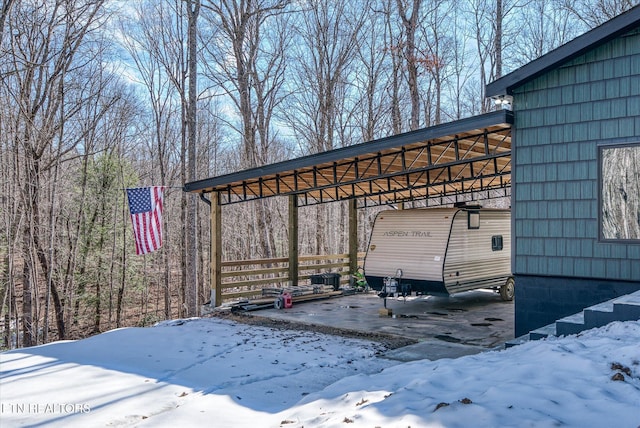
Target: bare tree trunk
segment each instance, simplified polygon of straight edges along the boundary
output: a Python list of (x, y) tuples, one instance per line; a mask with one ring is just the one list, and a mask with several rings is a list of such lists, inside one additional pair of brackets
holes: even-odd
[(493, 33), (489, 34), (486, 33), (486, 22), (493, 19), (492, 15), (487, 11), (485, 0), (473, 0), (473, 19), (474, 17), (473, 28), (475, 33), (476, 49), (479, 61), (479, 73), (481, 93), (480, 99), (481, 107), (481, 113), (486, 113), (492, 109), (492, 103), (484, 97), (484, 89), (487, 83), (492, 80), (494, 69), (487, 70), (487, 63), (494, 67), (495, 63), (491, 59), (491, 53), (494, 43), (490, 42), (496, 37)]
[[(106, 231), (106, 216), (107, 208), (105, 205), (104, 195), (101, 209), (101, 218), (99, 231), (100, 235), (97, 247), (98, 251), (98, 257), (96, 269), (96, 277), (95, 282), (96, 286), (95, 291), (95, 311), (94, 318), (93, 333), (99, 333), (102, 319), (102, 286), (103, 278), (104, 248), (106, 237), (105, 235)], [(104, 189), (103, 195), (110, 190), (108, 189)]]
[[(58, 331), (62, 325), (62, 332), (64, 335), (64, 316), (61, 302), (56, 288), (53, 282), (54, 260), (54, 251), (56, 235), (56, 205), (57, 185), (59, 174), (59, 167), (62, 155), (61, 156), (62, 141), (64, 137), (64, 106), (61, 107), (61, 124), (58, 138), (59, 140), (58, 147), (54, 157), (55, 161), (54, 166), (53, 177), (49, 184), (49, 192), (51, 199), (49, 213), (49, 228), (48, 251), (48, 263), (46, 273), (47, 286), (45, 300), (45, 311), (44, 318), (45, 322), (43, 336), (43, 343), (48, 343), (49, 325), (49, 317), (51, 295), (55, 287), (56, 300), (56, 319), (58, 319)], [(64, 96), (63, 91), (64, 86), (60, 84), (59, 94), (60, 98)]]
[[(229, 51), (222, 53), (212, 52), (212, 59), (222, 71), (213, 72), (211, 77), (224, 88), (230, 81), (232, 88), (225, 89), (238, 110), (241, 122), (238, 129), (242, 143), (240, 161), (241, 167), (250, 168), (262, 165), (272, 160), (272, 149), (274, 141), (270, 131), (274, 108), (281, 102), (280, 89), (284, 82), (285, 59), (284, 46), (289, 42), (286, 37), (287, 25), (275, 18), (281, 15), (288, 4), (289, 0), (274, 0), (270, 2), (225, 0), (207, 5), (207, 9), (214, 13), (208, 17), (218, 27), (229, 45)], [(257, 201), (252, 207), (255, 214), (259, 251), (262, 257), (272, 257), (275, 252), (275, 246), (270, 229), (270, 215), (264, 201)], [(270, 33), (263, 32), (268, 20), (277, 28)], [(262, 48), (263, 38), (269, 40), (269, 54)], [(227, 60), (228, 56), (233, 59), (233, 67)]]
[(495, 29), (494, 47), (495, 57), (495, 74), (494, 79), (499, 79), (502, 75), (502, 42), (503, 30), (502, 26), (503, 20), (503, 5), (502, 0), (496, 0), (496, 6)]
[(7, 349), (11, 349), (12, 342), (11, 337), (12, 327), (11, 329), (12, 311), (11, 301), (13, 294), (13, 286), (11, 278), (11, 273), (10, 257), (7, 252), (2, 262), (4, 267), (0, 271), (0, 282), (4, 284), (3, 291), (2, 302), (0, 302), (0, 308), (5, 311), (3, 322), (4, 326), (3, 338), (4, 348)]
[[(3, 304), (0, 308), (1, 313), (3, 309), (6, 311), (4, 320), (5, 324), (4, 338), (7, 349), (18, 345), (20, 324), (19, 313), (16, 303), (15, 260), (21, 250), (20, 245), (20, 226), (24, 211), (22, 207), (23, 199), (19, 197), (21, 179), (19, 179), (21, 169), (19, 147), (10, 136), (4, 133), (7, 138), (0, 141), (4, 144), (0, 146), (0, 161), (3, 166), (0, 170), (0, 177), (2, 184), (2, 190), (0, 198), (3, 225), (3, 239), (6, 246), (6, 252), (3, 258), (3, 267), (0, 271), (4, 293)], [(0, 126), (11, 119), (5, 116), (0, 118)], [(11, 339), (15, 330), (16, 340)]]
[[(68, 109), (63, 108), (66, 95), (65, 80), (69, 78), (68, 73), (76, 73), (75, 61), (88, 33), (95, 29), (104, 0), (88, 3), (58, 0), (49, 2), (13, 2), (14, 8), (20, 8), (15, 17), (10, 16), (7, 2), (3, 3), (3, 19), (7, 18), (12, 26), (28, 25), (26, 29), (7, 33), (11, 39), (10, 43), (5, 43), (8, 61), (4, 62), (3, 87), (12, 93), (12, 99), (16, 100), (15, 127), (23, 138), (14, 140), (25, 158), (23, 204), (26, 219), (22, 242), (24, 247), (23, 288), (27, 299), (23, 299), (25, 344), (35, 344), (38, 338), (33, 326), (39, 321), (33, 317), (38, 305), (33, 299), (38, 296), (38, 288), (40, 277), (37, 272), (38, 263), (45, 275), (53, 269), (52, 262), (47, 256), (46, 241), (42, 228), (46, 221), (42, 220), (41, 185), (44, 172), (49, 171), (59, 157), (73, 151), (79, 139), (73, 134), (65, 144), (64, 149), (52, 150), (65, 121), (77, 114), (84, 103), (75, 101)], [(48, 285), (54, 305), (60, 337), (64, 337), (64, 315), (56, 283), (53, 279)], [(32, 14), (33, 19), (26, 23), (17, 22), (22, 14)], [(93, 96), (87, 92), (73, 100), (92, 100)], [(88, 91), (97, 89), (88, 84)]]
[(164, 268), (163, 275), (163, 286), (164, 308), (164, 319), (171, 319), (171, 294), (170, 279), (171, 261), (168, 254), (168, 250), (163, 252), (163, 264)]
[[(178, 315), (180, 317), (185, 317), (188, 311), (187, 309), (188, 269), (187, 263), (188, 257), (188, 253), (187, 249), (188, 245), (187, 233), (181, 233), (180, 264), (181, 270), (180, 293), (180, 297)], [(187, 176), (187, 154), (186, 134), (182, 131), (181, 140), (182, 138), (180, 160), (181, 180), (184, 184), (188, 181)], [(180, 214), (181, 224), (186, 226), (187, 222), (187, 193), (182, 191), (181, 198), (181, 216)], [(184, 125), (184, 105), (182, 108), (182, 114), (183, 118), (182, 122)]]
[[(122, 266), (120, 282), (117, 293), (116, 308), (116, 328), (120, 328), (122, 325), (122, 314), (123, 310), (124, 294), (126, 282), (127, 260), (127, 253), (125, 247), (126, 246), (122, 246), (122, 253), (121, 258), (122, 262)], [(123, 236), (126, 236), (127, 223), (128, 217), (127, 213), (126, 204), (123, 203), (122, 208), (122, 228), (123, 228), (122, 232)]]
[[(32, 290), (33, 286), (32, 277), (32, 263), (27, 256), (23, 262), (23, 273), (22, 277), (23, 283), (22, 292), (22, 323), (23, 329), (22, 342), (25, 347), (33, 346), (35, 342), (33, 327), (33, 313)], [(28, 231), (25, 231), (23, 237), (23, 244), (26, 248), (30, 248), (30, 241)]]
[(405, 28), (405, 39), (404, 54), (407, 68), (408, 78), (408, 83), (411, 106), (411, 110), (409, 127), (412, 130), (418, 129), (420, 125), (420, 93), (418, 83), (418, 71), (417, 52), (415, 42), (415, 38), (418, 22), (419, 12), (422, 0), (412, 0), (412, 4), (411, 15), (408, 17), (402, 0), (397, 0), (398, 13)]
[(392, 128), (393, 134), (398, 134), (403, 131), (400, 94), (402, 74), (402, 63), (401, 59), (402, 43), (399, 37), (394, 32), (392, 24), (393, 23), (391, 7), (391, 0), (389, 0), (385, 12), (385, 32), (387, 48), (390, 50), (391, 68), (390, 97), (390, 108)]
[[(116, 274), (117, 246), (117, 234), (118, 204), (114, 204), (112, 215), (114, 220), (111, 229), (112, 239), (110, 255), (109, 278), (109, 288), (107, 329), (112, 329), (113, 327), (114, 295), (114, 283)], [(115, 199), (119, 202), (120, 198)]]
[(1, 44), (4, 38), (4, 31), (5, 23), (11, 7), (15, 0), (3, 0), (2, 2), (2, 6), (0, 10), (0, 42)]
[[(196, 179), (196, 159), (197, 131), (196, 123), (197, 113), (197, 21), (200, 9), (200, 0), (187, 0), (188, 26), (188, 65), (189, 87), (186, 119), (188, 135), (188, 178), (190, 182)], [(187, 238), (187, 294), (186, 298), (187, 316), (195, 316), (199, 315), (198, 304), (198, 288), (199, 282), (197, 264), (197, 252), (198, 248), (197, 235), (197, 198), (193, 195), (189, 195), (187, 202), (186, 234)]]

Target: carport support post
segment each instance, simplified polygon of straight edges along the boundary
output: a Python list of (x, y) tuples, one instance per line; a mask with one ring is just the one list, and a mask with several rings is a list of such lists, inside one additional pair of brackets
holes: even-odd
[(358, 224), (357, 201), (356, 199), (349, 199), (349, 212), (348, 210), (349, 219), (349, 270), (352, 275), (357, 271), (358, 265)]
[(289, 242), (288, 255), (289, 259), (288, 264), (288, 275), (292, 286), (298, 286), (298, 267), (299, 263), (298, 252), (298, 216), (297, 195), (289, 195), (288, 213), (289, 217)]
[(210, 214), (211, 220), (210, 231), (211, 247), (210, 262), (211, 308), (220, 306), (222, 301), (221, 292), (221, 259), (222, 254), (221, 223), (221, 209), (218, 192), (211, 192), (211, 199)]

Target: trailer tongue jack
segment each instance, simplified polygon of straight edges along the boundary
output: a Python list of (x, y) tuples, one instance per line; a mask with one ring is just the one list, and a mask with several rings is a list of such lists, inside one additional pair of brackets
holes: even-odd
[(396, 293), (405, 297), (411, 293), (411, 289), (410, 284), (401, 284), (402, 273), (403, 275), (402, 269), (397, 269), (395, 276), (391, 277), (392, 276), (385, 277), (383, 283), (383, 287), (381, 291), (378, 295), (379, 297), (384, 299), (384, 308), (388, 307), (387, 306), (387, 297), (394, 297)]

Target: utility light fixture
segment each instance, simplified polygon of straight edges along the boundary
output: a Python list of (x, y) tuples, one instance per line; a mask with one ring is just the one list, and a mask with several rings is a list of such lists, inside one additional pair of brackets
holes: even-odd
[(493, 97), (494, 102), (496, 106), (500, 106), (504, 109), (511, 110), (512, 103), (513, 99), (511, 96), (507, 95), (501, 95), (499, 96)]

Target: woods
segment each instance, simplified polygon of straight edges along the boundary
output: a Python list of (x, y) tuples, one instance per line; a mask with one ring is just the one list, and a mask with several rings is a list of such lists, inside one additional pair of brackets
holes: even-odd
[[(118, 327), (149, 324), (164, 318), (198, 316), (198, 307), (208, 299), (209, 206), (180, 189), (185, 182), (329, 150), (485, 112), (495, 108), (483, 97), (484, 85), (637, 3), (629, 0), (384, 0), (356, 2), (341, 0), (2, 0), (0, 27), (0, 283), (3, 348), (30, 346), (55, 340), (77, 338)], [(224, 208), (223, 259), (277, 258), (287, 253), (287, 200), (270, 199)], [(164, 248), (146, 256), (135, 256), (125, 188), (165, 185)], [(341, 253), (347, 251), (345, 203), (301, 208), (299, 246), (301, 254)], [(367, 221), (360, 221), (364, 241)], [(372, 213), (359, 213), (366, 220)]]

